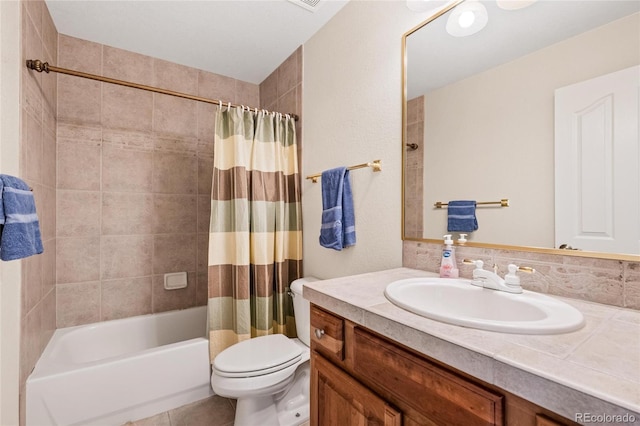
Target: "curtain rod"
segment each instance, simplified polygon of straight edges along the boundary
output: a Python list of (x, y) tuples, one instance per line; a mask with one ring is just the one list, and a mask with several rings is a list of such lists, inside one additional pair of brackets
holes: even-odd
[[(232, 107), (244, 107), (253, 110), (264, 110), (261, 108), (249, 107), (219, 100), (215, 100), (191, 95), (150, 86), (134, 83), (73, 70), (57, 67), (41, 61), (37, 59), (33, 60), (29, 59), (26, 63), (27, 68), (39, 72), (55, 72), (89, 79), (129, 87), (172, 96), (193, 100), (222, 106), (229, 105)], [(295, 114), (287, 114), (298, 121), (299, 117)]]

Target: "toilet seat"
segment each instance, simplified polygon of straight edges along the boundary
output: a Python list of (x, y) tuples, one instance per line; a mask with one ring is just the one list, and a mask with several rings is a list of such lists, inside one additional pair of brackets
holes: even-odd
[(292, 340), (281, 334), (274, 334), (247, 340), (234, 345), (224, 350), (214, 359), (213, 368), (216, 374), (222, 377), (239, 378), (255, 377), (274, 373), (298, 364), (302, 358), (302, 351), (299, 345), (295, 344)]

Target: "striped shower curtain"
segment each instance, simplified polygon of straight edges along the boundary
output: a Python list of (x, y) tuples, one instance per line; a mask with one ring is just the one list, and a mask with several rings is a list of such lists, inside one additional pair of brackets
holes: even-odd
[(301, 276), (302, 262), (302, 233), (299, 172), (294, 118), (276, 113), (221, 107), (216, 114), (216, 122), (208, 263), (208, 296), (210, 359), (229, 346), (243, 340), (263, 335), (279, 333), (295, 338), (295, 326), (292, 301), (288, 293), (289, 284)]

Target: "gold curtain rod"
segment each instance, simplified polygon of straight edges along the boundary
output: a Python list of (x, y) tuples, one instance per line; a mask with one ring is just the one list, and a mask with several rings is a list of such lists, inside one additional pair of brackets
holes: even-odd
[[(369, 167), (373, 168), (373, 172), (380, 172), (382, 169), (381, 160), (373, 160), (372, 162), (364, 163), (352, 166), (347, 167), (348, 170), (352, 170)], [(310, 179), (313, 183), (317, 183), (318, 179), (322, 176), (322, 173), (306, 176), (306, 179)]]
[[(475, 203), (478, 205), (498, 205), (498, 204), (502, 207), (509, 207), (509, 199), (502, 199), (499, 201), (477, 202)], [(438, 209), (443, 208), (443, 206), (447, 206), (448, 204), (449, 203), (444, 203), (439, 201), (435, 203), (434, 202), (434, 207)]]
[[(27, 68), (39, 72), (55, 72), (89, 79), (129, 87), (167, 95), (193, 100), (222, 106), (229, 105), (232, 107), (244, 107), (253, 110), (264, 110), (261, 108), (249, 107), (219, 100), (215, 100), (196, 96), (155, 87), (125, 81), (82, 72), (58, 67), (48, 64), (48, 62), (43, 62), (39, 60), (30, 60), (25, 61)], [(299, 117), (295, 114), (287, 114), (298, 121)]]

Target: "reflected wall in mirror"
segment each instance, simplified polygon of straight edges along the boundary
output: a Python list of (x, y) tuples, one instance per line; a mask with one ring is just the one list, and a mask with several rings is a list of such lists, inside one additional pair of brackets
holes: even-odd
[[(454, 200), (498, 201), (509, 198), (509, 207), (477, 205), (476, 214), (479, 227), (467, 237), (471, 243), (554, 249), (564, 244), (583, 252), (640, 255), (640, 153), (638, 137), (640, 78), (640, 1), (537, 1), (520, 10), (503, 10), (495, 0), (480, 1), (487, 9), (488, 23), (477, 33), (463, 37), (449, 35), (445, 24), (454, 10), (474, 0), (468, 0), (405, 35), (404, 162), (404, 239), (440, 240), (447, 231), (447, 207), (435, 208), (433, 203)], [(620, 83), (625, 74), (630, 83)], [(626, 113), (613, 115), (623, 107)]]

